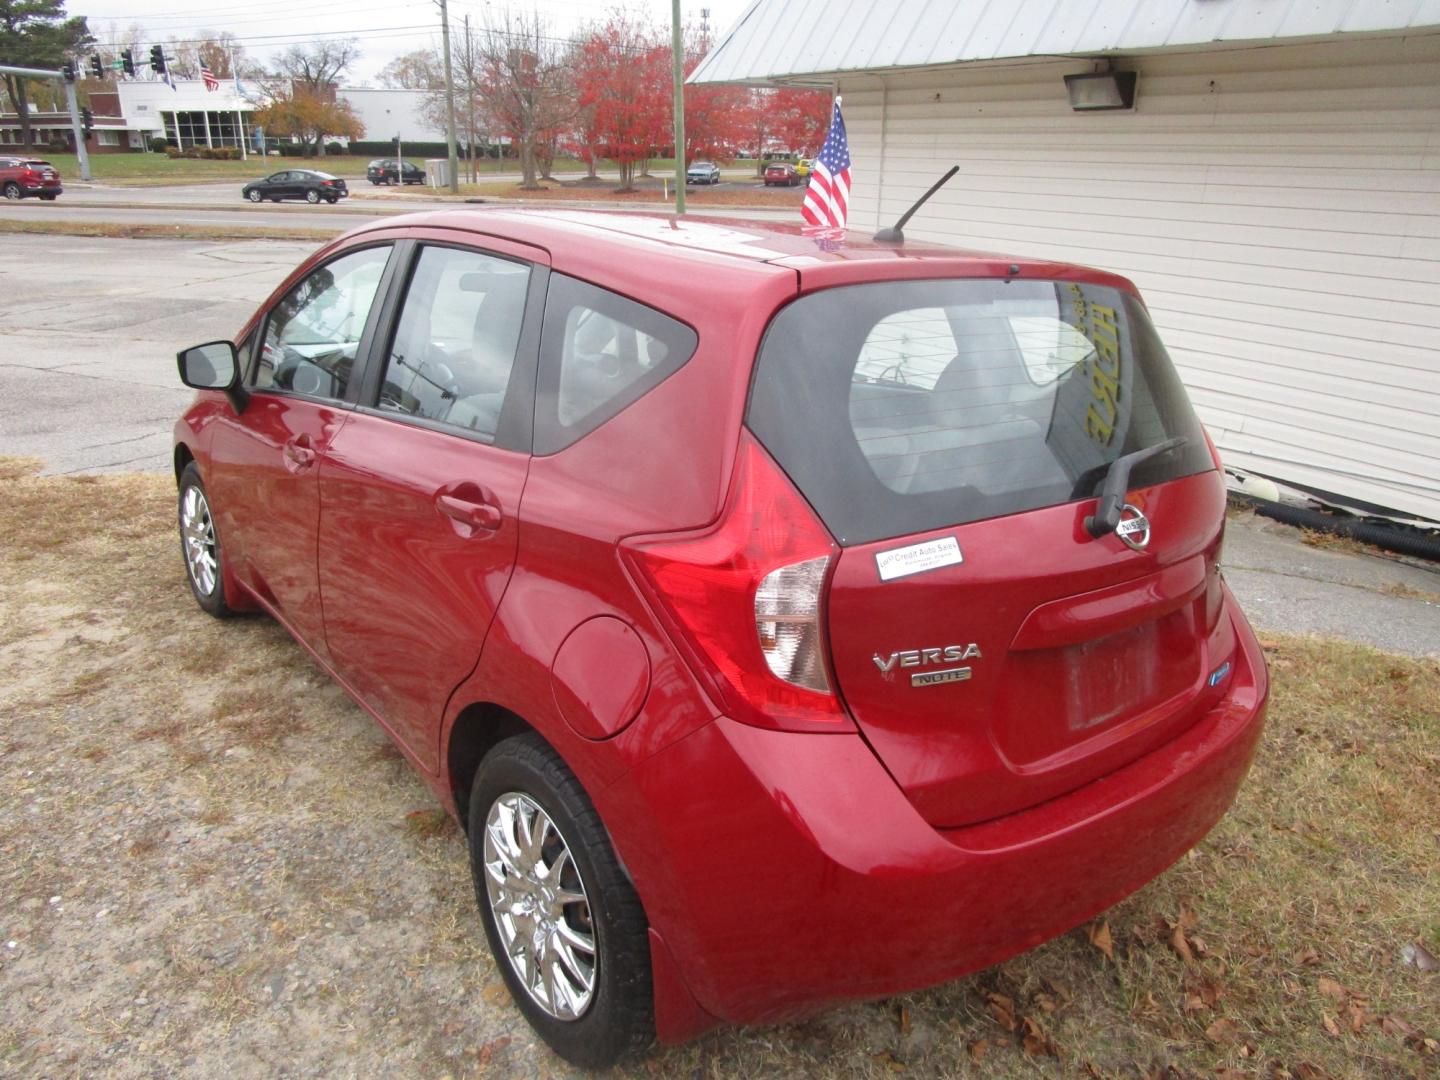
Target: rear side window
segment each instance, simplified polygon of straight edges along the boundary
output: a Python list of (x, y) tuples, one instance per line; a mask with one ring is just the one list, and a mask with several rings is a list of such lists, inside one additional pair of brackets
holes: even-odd
[(537, 398), (534, 450), (538, 454), (550, 454), (565, 448), (623, 410), (685, 364), (699, 342), (694, 330), (654, 309), (598, 287), (560, 274), (551, 274), (541, 339), (541, 367)]
[(1119, 456), (1178, 436), (1189, 437), (1187, 445), (1144, 462), (1131, 473), (1132, 489), (1213, 468), (1200, 426), (1142, 304), (1113, 288), (1069, 282), (973, 279), (870, 284), (830, 290), (802, 298), (781, 311), (768, 330), (758, 362), (746, 421), (843, 543), (864, 543), (1086, 498), (1096, 494), (1109, 465)]

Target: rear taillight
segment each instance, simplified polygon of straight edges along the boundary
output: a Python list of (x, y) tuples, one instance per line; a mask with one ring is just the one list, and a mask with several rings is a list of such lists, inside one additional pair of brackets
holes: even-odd
[(823, 606), (825, 580), (838, 552), (833, 540), (775, 463), (747, 432), (742, 435), (733, 483), (721, 521), (702, 533), (627, 541), (621, 549), (694, 669), (731, 717), (750, 724), (792, 731), (846, 731), (854, 727), (830, 688)]

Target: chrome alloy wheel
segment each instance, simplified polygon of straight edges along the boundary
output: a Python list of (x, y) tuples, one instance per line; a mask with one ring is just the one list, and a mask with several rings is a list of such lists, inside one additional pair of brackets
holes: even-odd
[(553, 1018), (566, 1021), (580, 1019), (593, 1000), (597, 973), (597, 949), (588, 896), (568, 844), (546, 812), (527, 794), (510, 791), (499, 796), (488, 810), (482, 847), (488, 900), (509, 965), (536, 1004)]
[(188, 572), (197, 591), (203, 596), (209, 596), (216, 587), (217, 555), (214, 525), (205, 495), (198, 486), (190, 486), (185, 492), (181, 506), (181, 529)]

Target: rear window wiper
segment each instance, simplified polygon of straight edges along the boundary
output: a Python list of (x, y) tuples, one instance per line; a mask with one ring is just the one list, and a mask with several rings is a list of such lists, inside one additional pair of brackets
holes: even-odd
[(1128, 485), (1131, 469), (1142, 462), (1158, 455), (1185, 445), (1188, 441), (1188, 436), (1178, 436), (1117, 458), (1108, 468), (1095, 514), (1085, 517), (1084, 526), (1092, 537), (1098, 538), (1113, 532), (1117, 528)]

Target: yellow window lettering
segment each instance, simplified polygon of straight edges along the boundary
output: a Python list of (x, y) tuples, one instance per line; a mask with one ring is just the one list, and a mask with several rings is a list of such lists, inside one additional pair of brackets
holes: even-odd
[(1085, 429), (1088, 436), (1103, 445), (1109, 445), (1114, 433), (1113, 424), (1107, 424), (1092, 403), (1087, 409), (1085, 420)]
[(1097, 357), (1103, 364), (1106, 371), (1113, 375), (1118, 375), (1120, 362), (1116, 314), (1113, 308), (1091, 305), (1090, 310), (1093, 320), (1092, 326), (1093, 330), (1092, 336), (1096, 347)]
[(1119, 395), (1119, 387), (1116, 378), (1097, 364), (1093, 366), (1091, 374), (1092, 391), (1097, 399), (1107, 404), (1113, 416), (1115, 405)]

